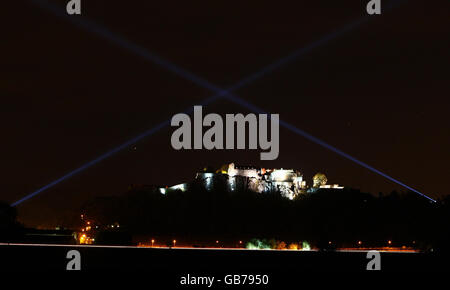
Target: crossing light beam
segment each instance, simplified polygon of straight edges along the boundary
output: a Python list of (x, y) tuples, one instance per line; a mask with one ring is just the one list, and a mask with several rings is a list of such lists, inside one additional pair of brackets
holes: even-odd
[[(101, 26), (82, 17), (70, 17), (61, 9), (45, 0), (31, 0), (36, 4), (60, 17), (109, 41), (131, 52), (136, 55), (202, 87), (214, 92), (214, 95), (206, 99), (200, 104), (205, 106), (221, 98), (224, 98), (232, 102), (240, 105), (256, 113), (267, 113), (258, 107), (233, 94), (233, 92), (261, 78), (267, 74), (293, 61), (306, 54), (312, 50), (329, 42), (353, 30), (369, 20), (370, 16), (362, 17), (351, 23), (333, 32), (279, 60), (265, 67), (259, 71), (243, 79), (232, 86), (225, 90), (218, 87), (204, 79), (170, 62), (142, 47), (137, 45)], [(17, 206), (29, 199), (87, 169), (124, 149), (170, 125), (170, 119), (160, 123), (149, 130), (107, 152), (48, 184), (16, 201), (10, 206)], [(434, 202), (437, 202), (430, 197), (363, 162), (287, 122), (280, 120), (280, 125), (296, 134), (305, 138), (385, 178)], [(389, 8), (393, 8), (394, 4), (398, 4), (404, 1), (393, 1)], [(192, 106), (184, 112), (192, 114)]]

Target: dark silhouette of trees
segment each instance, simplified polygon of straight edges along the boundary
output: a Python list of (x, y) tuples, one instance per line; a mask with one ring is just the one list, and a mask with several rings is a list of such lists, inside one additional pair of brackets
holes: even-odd
[(95, 199), (86, 204), (82, 211), (97, 223), (106, 224), (117, 222), (131, 233), (165, 236), (176, 236), (194, 240), (210, 238), (227, 240), (261, 238), (282, 240), (286, 242), (306, 240), (317, 246), (325, 245), (332, 241), (333, 246), (358, 246), (357, 241), (361, 241), (363, 246), (388, 246), (388, 240), (391, 246), (410, 246), (426, 248), (445, 246), (449, 230), (450, 212), (450, 197), (435, 204), (413, 193), (395, 193), (377, 196), (347, 188), (343, 190), (325, 189), (303, 195), (292, 201), (282, 197), (278, 192), (258, 193), (247, 190), (229, 191), (225, 180), (215, 179), (212, 190), (207, 191), (201, 182), (192, 182), (187, 191), (169, 190), (164, 196), (156, 190), (144, 189), (134, 189), (121, 196)]
[(17, 210), (6, 203), (0, 201), (0, 242), (11, 242), (16, 241), (19, 236), (21, 235), (22, 227), (17, 221)]

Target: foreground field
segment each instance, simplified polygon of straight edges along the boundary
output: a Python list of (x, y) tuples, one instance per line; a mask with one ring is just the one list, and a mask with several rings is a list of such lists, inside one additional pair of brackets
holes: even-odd
[[(177, 275), (183, 273), (201, 272), (206, 273), (249, 273), (274, 274), (287, 273), (294, 274), (303, 271), (365, 271), (369, 260), (366, 251), (343, 251), (329, 252), (307, 251), (268, 250), (220, 249), (170, 248), (125, 247), (117, 246), (88, 246), (35, 244), (31, 245), (19, 244), (0, 244), (0, 254), (2, 261), (0, 268), (4, 270), (25, 271), (65, 271), (71, 259), (67, 252), (74, 250), (80, 252), (80, 266), (82, 271), (113, 270), (138, 271), (148, 271), (155, 274), (161, 273)], [(445, 264), (445, 257), (435, 253), (393, 252), (380, 252), (380, 265), (382, 271), (435, 271), (450, 270)]]

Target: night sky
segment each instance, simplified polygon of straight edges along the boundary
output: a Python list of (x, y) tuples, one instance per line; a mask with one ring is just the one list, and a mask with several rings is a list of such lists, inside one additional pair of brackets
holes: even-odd
[[(449, 107), (449, 49), (450, 1), (417, 1), (411, 0), (364, 23), (354, 30), (317, 48), (235, 92), (239, 96), (285, 120), (433, 198), (438, 198), (449, 193), (450, 136)], [(214, 93), (172, 73), (28, 1), (8, 1), (9, 5), (2, 4), (2, 18), (6, 20), (2, 26), (0, 69), (1, 119), (1, 200), (11, 203), (43, 186), (146, 130), (210, 96)], [(343, 1), (295, 1), (296, 6), (270, 1), (188, 1), (156, 3), (150, 1), (116, 1), (82, 0), (82, 16), (69, 16), (88, 19), (142, 47), (224, 88), (365, 15), (365, 0)], [(301, 170), (310, 185), (312, 176), (319, 171), (324, 172), (330, 181), (374, 193), (403, 189), (399, 186), (285, 129), (280, 128), (280, 154), (278, 160), (261, 162), (258, 150), (174, 151), (169, 143), (173, 128), (167, 128), (18, 206), (21, 221), (30, 226), (52, 226), (63, 223), (80, 208), (81, 204), (95, 196), (125, 193), (129, 184), (147, 184), (170, 185), (192, 180), (196, 171), (207, 165), (216, 166), (231, 162)], [(204, 113), (249, 113), (245, 109), (226, 100), (220, 100), (204, 108)], [(63, 9), (66, 1), (51, 1)]]

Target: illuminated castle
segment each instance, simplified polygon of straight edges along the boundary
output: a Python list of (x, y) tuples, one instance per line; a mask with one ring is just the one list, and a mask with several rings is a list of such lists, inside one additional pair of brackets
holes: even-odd
[[(249, 166), (237, 166), (233, 163), (222, 166), (219, 170), (214, 172), (205, 168), (203, 171), (196, 174), (195, 180), (201, 182), (207, 190), (212, 190), (214, 179), (220, 179), (225, 180), (229, 191), (233, 191), (249, 189), (255, 192), (263, 193), (270, 192), (280, 192), (281, 195), (292, 200), (297, 196), (309, 192), (313, 192), (320, 188), (326, 188), (343, 189), (338, 185), (327, 185), (327, 179), (325, 175), (321, 173), (316, 174), (313, 179), (313, 186), (310, 188), (307, 186), (302, 174), (298, 171), (291, 169), (268, 169)], [(187, 182), (173, 186), (159, 189), (161, 193), (165, 194), (167, 190), (178, 190), (185, 191), (188, 186)]]

